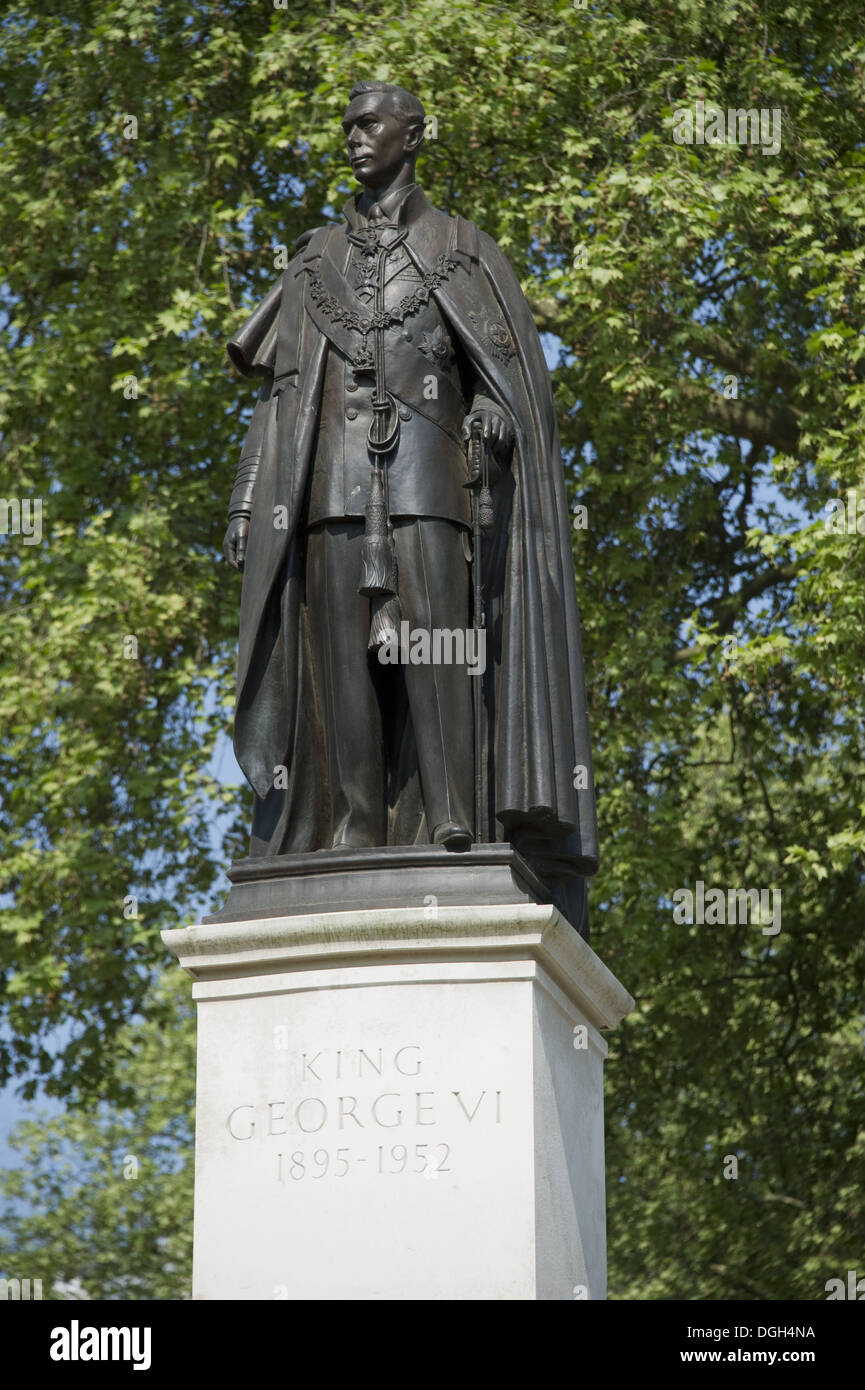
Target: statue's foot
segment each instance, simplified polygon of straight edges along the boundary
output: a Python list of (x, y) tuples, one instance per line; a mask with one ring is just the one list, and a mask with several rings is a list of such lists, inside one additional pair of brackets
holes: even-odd
[(470, 831), (458, 823), (454, 822), (447, 822), (437, 826), (433, 833), (433, 843), (443, 845), (450, 849), (465, 849), (470, 847), (473, 838)]
[(332, 849), (360, 849), (373, 847), (377, 843), (381, 843), (370, 831), (369, 826), (346, 819), (337, 827), (333, 837), (332, 844)]

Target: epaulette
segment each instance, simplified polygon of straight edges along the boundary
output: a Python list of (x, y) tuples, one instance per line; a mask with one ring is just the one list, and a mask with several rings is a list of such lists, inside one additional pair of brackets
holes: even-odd
[(456, 216), (456, 226), (455, 249), (466, 256), (471, 260), (477, 262), (479, 258), (479, 239), (477, 225), (459, 215)]
[(331, 223), (303, 233), (295, 244), (295, 255), (300, 255), (304, 264), (321, 257), (328, 234), (338, 225)]

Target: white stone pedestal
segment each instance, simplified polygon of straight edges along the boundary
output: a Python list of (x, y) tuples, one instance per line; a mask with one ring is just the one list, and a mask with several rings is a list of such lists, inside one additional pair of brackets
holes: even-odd
[(615, 1027), (634, 1002), (595, 954), (551, 905), (442, 908), (429, 907), (320, 914), (196, 926), (162, 934), (196, 984), (198, 1044), (194, 1291), (196, 1299), (457, 1300), (565, 1300), (606, 1297), (602, 1068), (607, 1049), (600, 1030)]

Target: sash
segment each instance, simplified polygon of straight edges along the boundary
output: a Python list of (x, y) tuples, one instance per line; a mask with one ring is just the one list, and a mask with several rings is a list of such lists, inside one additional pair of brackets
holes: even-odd
[[(304, 308), (317, 328), (358, 371), (371, 371), (363, 352), (365, 340), (371, 336), (375, 316), (354, 295), (345, 277), (351, 261), (351, 244), (337, 261), (333, 238), (329, 238), (317, 265), (309, 266), (304, 294)], [(459, 433), (466, 407), (462, 393), (432, 359), (402, 337), (395, 323), (386, 341), (388, 389), (401, 401), (447, 431), (457, 442), (461, 442)], [(433, 286), (426, 282), (443, 278), (434, 271), (423, 274), (415, 289), (405, 295), (393, 312), (400, 313), (400, 322), (427, 306)], [(424, 395), (424, 383), (431, 375), (436, 381), (437, 399), (427, 399)]]

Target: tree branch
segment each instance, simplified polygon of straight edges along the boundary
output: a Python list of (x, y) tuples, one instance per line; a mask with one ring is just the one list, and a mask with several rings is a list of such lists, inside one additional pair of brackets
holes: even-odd
[(767, 444), (782, 452), (794, 453), (798, 450), (799, 428), (795, 412), (785, 405), (762, 405), (752, 400), (727, 399), (697, 383), (686, 379), (680, 379), (678, 386), (679, 393), (685, 402), (699, 405), (706, 417), (707, 425), (717, 428), (719, 432), (749, 439), (755, 444)]
[[(789, 563), (763, 572), (741, 586), (733, 596), (720, 602), (711, 621), (717, 622), (719, 637), (731, 631), (735, 623), (735, 619), (748, 603), (774, 585), (790, 582), (796, 577), (799, 566), (795, 563)], [(685, 663), (706, 651), (705, 646), (696, 644), (679, 650), (674, 655), (673, 660), (680, 664)]]
[(738, 345), (731, 342), (712, 327), (688, 321), (680, 332), (689, 350), (696, 355), (710, 360), (736, 374), (757, 374), (791, 390), (800, 383), (802, 375), (799, 368), (789, 359), (757, 349), (750, 345)]

